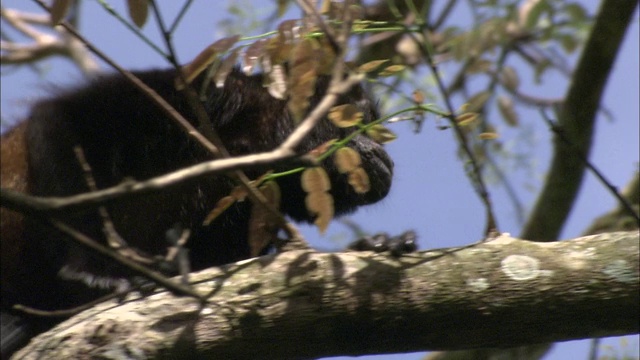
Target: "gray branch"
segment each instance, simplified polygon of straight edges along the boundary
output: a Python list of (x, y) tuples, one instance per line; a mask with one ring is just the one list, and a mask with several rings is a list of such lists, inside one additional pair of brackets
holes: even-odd
[(453, 350), (482, 347), (510, 347), (526, 344), (638, 333), (640, 312), (639, 265), (639, 233), (635, 231), (610, 233), (551, 243), (524, 241), (505, 236), (462, 248), (450, 248), (411, 254), (398, 258), (365, 252), (329, 253), (294, 251), (247, 260), (221, 268), (209, 269), (192, 276), (197, 291), (211, 295), (207, 304), (201, 306), (193, 299), (162, 292), (144, 299), (130, 299), (123, 304), (106, 303), (82, 313), (37, 337), (17, 355), (27, 359), (42, 356), (51, 359), (88, 357), (143, 359), (164, 358), (197, 359), (266, 358), (297, 359), (341, 355), (354, 355), (433, 350)]

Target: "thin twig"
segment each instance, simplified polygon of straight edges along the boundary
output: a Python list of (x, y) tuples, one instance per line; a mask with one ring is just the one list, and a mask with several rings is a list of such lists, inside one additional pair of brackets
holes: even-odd
[(470, 173), (472, 182), (474, 189), (485, 206), (485, 210), (487, 219), (485, 235), (495, 232), (498, 228), (497, 223), (488, 189), (482, 176), (482, 170), (478, 161), (475, 157), (467, 141), (463, 131), (455, 119), (455, 111), (449, 97), (447, 95), (447, 89), (439, 73), (439, 70), (432, 57), (431, 52), (423, 42), (418, 40), (410, 31), (409, 34), (421, 50), (427, 64), (431, 70), (440, 92), (443, 96), (446, 108), (449, 113), (446, 117), (450, 122), (455, 131), (458, 141), (472, 168)]
[[(195, 113), (199, 131), (216, 146), (218, 152), (211, 154), (215, 157), (222, 158), (232, 158), (215, 129), (202, 103), (199, 101), (196, 93), (191, 86), (185, 86), (184, 91), (190, 106)], [(275, 218), (278, 224), (283, 230), (288, 231), (287, 222), (286, 218), (265, 198), (265, 196), (252, 185), (250, 180), (242, 170), (237, 170), (232, 173), (240, 182), (242, 186), (246, 189), (251, 200), (263, 207)], [(172, 35), (167, 28), (155, 1), (151, 1), (150, 3), (159, 26), (169, 53), (169, 60), (176, 69), (178, 75), (181, 79), (182, 83), (188, 84), (181, 70), (173, 44), (171, 39)], [(290, 237), (295, 236), (291, 232)]]
[(557, 137), (554, 143), (554, 153), (545, 183), (541, 191), (522, 232), (522, 237), (539, 241), (552, 241), (556, 240), (572, 208), (580, 189), (586, 168), (585, 162), (574, 155), (578, 152), (587, 159), (592, 147), (595, 123), (607, 80), (610, 76), (623, 39), (628, 30), (638, 6), (638, 1), (604, 0), (600, 5), (595, 22), (581, 54), (565, 96), (565, 100), (558, 112), (558, 122), (567, 136), (571, 139), (572, 147)]
[[(109, 246), (113, 249), (117, 251), (122, 255), (144, 264), (149, 264), (153, 263), (153, 259), (143, 256), (133, 249), (129, 247), (127, 243), (117, 231), (113, 222), (105, 206), (101, 205), (97, 210), (103, 225), (103, 232)], [(79, 163), (83, 171), (86, 183), (90, 191), (97, 191), (98, 189), (91, 167), (86, 158), (84, 152), (80, 146), (74, 146), (74, 152)]]
[[(323, 32), (336, 56), (341, 53), (341, 48), (336, 39), (335, 33), (333, 31), (326, 23), (315, 7), (306, 0), (295, 0), (298, 4), (303, 10), (308, 17), (313, 17), (320, 28), (321, 32)], [(344, 4), (347, 12), (350, 11), (348, 7), (348, 2)]]
[[(120, 66), (91, 43), (66, 22), (62, 21), (59, 25), (65, 28), (71, 34), (79, 40), (93, 53), (124, 76), (129, 82), (137, 88), (164, 112), (169, 117), (176, 120), (180, 127), (199, 144), (208, 151), (213, 152), (217, 152), (216, 147), (193, 127), (188, 120), (184, 117), (154, 90), (143, 82), (133, 74)], [(44, 9), (49, 11), (48, 6), (41, 0), (32, 0)]]
[(27, 314), (34, 315), (41, 317), (70, 317), (75, 315), (81, 312), (91, 308), (100, 303), (123, 296), (123, 293), (113, 292), (115, 293), (108, 294), (99, 298), (83, 304), (79, 306), (71, 308), (58, 310), (42, 310), (19, 304), (13, 306), (13, 309), (19, 311), (23, 312)]
[(277, 149), (266, 153), (242, 156), (233, 158), (213, 160), (195, 165), (164, 175), (141, 182), (126, 181), (118, 185), (97, 191), (66, 197), (45, 197), (29, 196), (19, 192), (4, 188), (0, 188), (0, 199), (3, 207), (29, 214), (36, 214), (40, 212), (55, 212), (88, 208), (126, 197), (133, 197), (154, 192), (160, 192), (189, 180), (204, 176), (206, 174), (219, 174), (239, 169), (247, 169), (271, 165), (283, 160), (293, 158), (296, 154), (292, 149), (281, 146)]
[(570, 147), (574, 151), (574, 155), (580, 159), (584, 164), (596, 177), (604, 186), (617, 200), (622, 208), (631, 216), (636, 219), (639, 227), (640, 227), (640, 214), (636, 213), (632, 206), (629, 202), (595, 165), (590, 162), (589, 160), (571, 140), (565, 133), (565, 131), (542, 110), (540, 110), (542, 117), (549, 127), (558, 138)]
[(122, 255), (113, 250), (94, 241), (89, 237), (68, 225), (58, 220), (51, 220), (51, 224), (56, 228), (75, 240), (77, 243), (82, 245), (103, 256), (105, 256), (125, 266), (139, 275), (177, 294), (187, 295), (204, 302), (205, 297), (200, 294), (189, 286), (185, 286), (170, 279), (157, 272), (150, 269), (145, 266)]

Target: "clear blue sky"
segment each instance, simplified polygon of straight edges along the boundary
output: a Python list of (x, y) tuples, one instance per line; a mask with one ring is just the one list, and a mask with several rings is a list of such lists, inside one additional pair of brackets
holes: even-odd
[[(463, 166), (456, 155), (456, 145), (452, 131), (439, 131), (433, 122), (428, 121), (420, 134), (414, 134), (409, 124), (396, 124), (390, 127), (400, 136), (399, 140), (389, 145), (388, 149), (396, 164), (393, 190), (385, 201), (359, 211), (352, 219), (370, 232), (385, 231), (395, 235), (411, 228), (418, 232), (422, 249), (465, 245), (483, 238), (484, 211), (463, 171)], [(627, 183), (638, 166), (639, 152), (639, 121), (638, 20), (636, 15), (632, 29), (627, 36), (606, 90), (604, 106), (614, 115), (612, 119), (599, 116), (591, 160), (614, 185), (621, 186)], [(140, 69), (166, 66), (164, 61), (101, 10), (95, 1), (87, 1), (83, 8), (81, 30), (86, 36), (111, 57), (127, 68)], [(20, 119), (26, 112), (30, 103), (47, 94), (42, 80), (56, 84), (72, 84), (82, 81), (82, 76), (65, 60), (47, 60), (38, 67), (45, 72), (40, 76), (25, 67), (15, 71), (3, 70), (1, 100), (3, 121)], [(550, 135), (536, 111), (521, 108), (520, 115), (531, 131), (531, 144), (518, 139), (514, 131), (499, 128), (504, 143), (517, 147), (528, 147), (532, 152), (530, 172), (516, 171), (508, 173), (524, 204), (529, 210), (542, 183), (550, 157)], [(226, 14), (225, 10), (212, 11), (210, 1), (196, 1), (175, 36), (175, 42), (181, 61), (186, 62), (212, 41), (228, 35), (220, 31), (219, 22)], [(594, 219), (615, 206), (615, 200), (592, 176), (588, 175), (578, 200), (562, 234), (563, 239), (578, 236)], [(521, 227), (501, 186), (493, 186), (491, 190), (501, 231), (518, 235)], [(336, 222), (322, 238), (314, 228), (305, 228), (304, 232), (313, 244), (323, 249), (339, 249), (351, 239), (351, 233), (343, 226)], [(531, 81), (523, 79), (522, 87), (538, 95), (562, 97), (567, 83), (554, 73), (544, 78), (543, 86), (534, 86)], [(586, 340), (560, 343), (546, 359), (586, 358), (589, 344)], [(246, 1), (239, 2), (255, 10), (256, 20), (271, 12), (273, 1)], [(420, 359), (424, 353), (401, 355), (367, 356), (360, 359)], [(31, 2), (23, 0), (3, 0), (2, 6), (33, 9)], [(153, 24), (146, 24), (145, 33), (159, 41)], [(594, 13), (598, 1), (582, 2)], [(628, 337), (631, 348), (638, 346), (638, 337)], [(176, 6), (181, 2), (165, 1), (162, 6)], [(605, 342), (618, 348), (619, 340), (613, 339)], [(114, 7), (121, 9), (123, 1), (112, 1)], [(452, 17), (460, 21), (468, 16), (462, 14)], [(215, 2), (226, 6), (227, 1)], [(265, 30), (258, 28), (254, 33)]]

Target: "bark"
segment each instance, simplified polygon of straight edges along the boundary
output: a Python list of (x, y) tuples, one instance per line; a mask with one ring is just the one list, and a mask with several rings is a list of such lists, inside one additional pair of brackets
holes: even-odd
[(212, 295), (203, 307), (190, 297), (179, 298), (165, 292), (141, 299), (131, 299), (121, 304), (105, 303), (78, 315), (35, 339), (15, 357), (28, 359), (43, 356), (49, 359), (118, 358), (142, 359), (165, 358), (199, 358), (232, 359), (271, 358), (294, 359), (431, 350), (454, 350), (484, 347), (509, 347), (536, 343), (638, 333), (640, 312), (639, 263), (639, 233), (635, 231), (610, 233), (551, 243), (524, 241), (505, 236), (461, 248), (442, 249), (406, 255), (400, 258), (366, 252), (326, 253), (295, 251), (248, 260), (222, 268), (211, 269), (191, 276), (198, 291)]

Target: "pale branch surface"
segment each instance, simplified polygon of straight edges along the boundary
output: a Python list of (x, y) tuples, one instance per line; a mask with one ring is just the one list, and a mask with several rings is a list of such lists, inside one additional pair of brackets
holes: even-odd
[[(533, 360), (541, 359), (552, 347), (553, 343), (539, 343), (537, 344), (508, 348), (485, 348), (468, 350), (441, 352), (432, 352), (425, 356), (424, 360), (487, 360), (499, 358), (504, 359)], [(620, 204), (612, 210), (597, 218), (593, 222), (583, 233), (583, 235), (591, 235), (609, 232), (634, 231), (638, 232), (638, 224), (634, 217), (629, 214), (624, 206)], [(620, 193), (627, 202), (631, 203), (637, 212), (640, 208), (640, 174), (635, 171), (631, 180)]]
[(210, 269), (193, 275), (197, 291), (214, 294), (203, 308), (190, 297), (177, 297), (165, 292), (143, 299), (135, 299), (122, 304), (106, 303), (82, 313), (34, 339), (17, 357), (29, 359), (44, 355), (51, 359), (91, 357), (126, 358), (262, 358), (266, 357), (286, 359), (313, 358), (343, 354), (356, 355), (441, 349), (454, 350), (466, 348), (515, 346), (525, 344), (637, 333), (640, 313), (639, 265), (639, 234), (635, 231), (603, 234), (559, 242), (542, 243), (519, 240), (505, 235), (489, 241), (461, 248), (442, 249), (406, 255), (400, 259), (366, 252), (326, 253), (294, 251), (247, 260), (221, 268)]

